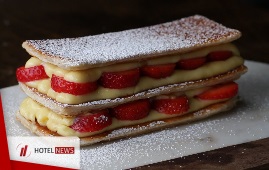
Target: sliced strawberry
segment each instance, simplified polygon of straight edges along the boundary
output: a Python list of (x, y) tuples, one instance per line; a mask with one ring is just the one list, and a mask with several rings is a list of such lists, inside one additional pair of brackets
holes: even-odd
[(170, 76), (174, 72), (176, 64), (164, 64), (160, 65), (157, 65), (145, 66), (141, 68), (142, 74), (156, 79), (163, 78)]
[(101, 85), (106, 88), (117, 89), (125, 88), (134, 86), (138, 83), (140, 75), (139, 67), (134, 69), (125, 71), (115, 72), (104, 72), (100, 78), (99, 80)]
[(27, 68), (23, 67), (19, 67), (16, 72), (17, 80), (20, 82), (27, 82), (31, 81), (44, 79), (49, 78), (46, 73), (43, 66), (41, 65), (37, 66), (35, 66)]
[(158, 99), (154, 100), (153, 104), (153, 108), (159, 112), (161, 113), (170, 114), (180, 114), (188, 111), (189, 109), (189, 101), (187, 97), (188, 96), (183, 95), (175, 98), (163, 99)]
[(89, 93), (95, 91), (98, 87), (97, 82), (80, 83), (70, 82), (61, 77), (57, 76), (53, 74), (51, 80), (51, 88), (55, 91), (59, 93), (62, 93), (60, 92), (76, 95), (81, 95)]
[(222, 84), (214, 86), (210, 89), (196, 96), (198, 98), (204, 100), (213, 100), (224, 99), (231, 98), (237, 95), (238, 91), (238, 84), (234, 82), (229, 82), (231, 83)]
[(86, 114), (81, 115), (75, 118), (73, 125), (69, 126), (74, 130), (80, 132), (93, 132), (101, 130), (111, 125), (112, 123), (112, 118), (110, 114), (109, 115), (108, 110), (103, 110), (96, 113)]
[(233, 52), (229, 51), (216, 51), (214, 52), (210, 52), (207, 56), (208, 60), (211, 61), (221, 61), (225, 60), (229, 58), (233, 55)]
[(185, 70), (192, 70), (197, 68), (203, 65), (206, 61), (206, 57), (198, 57), (200, 58), (185, 59), (181, 60), (177, 63), (179, 68)]
[(111, 109), (111, 114), (115, 117), (120, 120), (137, 120), (141, 119), (145, 117), (149, 114), (150, 108), (150, 104), (149, 99), (142, 99), (144, 100), (140, 100), (124, 104), (117, 106)]

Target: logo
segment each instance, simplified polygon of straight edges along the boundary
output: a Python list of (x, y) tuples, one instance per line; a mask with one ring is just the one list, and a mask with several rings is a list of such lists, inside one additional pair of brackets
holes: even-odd
[[(9, 152), (10, 159), (18, 161), (35, 163), (42, 164), (50, 165), (60, 167), (64, 167), (74, 169), (80, 169), (80, 141), (78, 137), (56, 137), (22, 136), (7, 136), (8, 140)], [(4, 169), (0, 165), (0, 170)]]
[(28, 145), (21, 146), (23, 145), (21, 143), (17, 146), (16, 150), (19, 150), (20, 148), (20, 157), (29, 157), (31, 155), (31, 151), (27, 152), (28, 149)]
[(26, 146), (21, 148), (20, 156), (26, 156), (26, 152), (27, 152), (28, 145), (24, 145)]
[[(49, 154), (47, 153), (52, 154), (75, 154), (75, 147), (56, 147), (52, 148), (54, 147), (48, 148), (38, 148), (34, 147), (34, 153), (37, 154), (42, 154), (44, 153)], [(28, 147), (28, 145), (24, 145), (24, 147), (21, 142), (17, 147), (16, 150), (19, 150), (20, 148), (20, 157), (29, 157), (31, 155), (31, 151), (28, 151), (27, 153)]]

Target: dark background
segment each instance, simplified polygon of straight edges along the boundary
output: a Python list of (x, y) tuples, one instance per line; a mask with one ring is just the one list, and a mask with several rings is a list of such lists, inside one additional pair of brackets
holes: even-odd
[(25, 64), (29, 56), (21, 47), (22, 42), (27, 39), (39, 39), (58, 38), (83, 36), (123, 30), (132, 28), (136, 28), (169, 21), (196, 14), (200, 14), (208, 17), (229, 27), (238, 29), (243, 32), (243, 37), (239, 40), (236, 43), (241, 51), (243, 57), (247, 59), (263, 61), (264, 62), (268, 61), (269, 51), (268, 53), (269, 46), (268, 41), (269, 19), (268, 1), (264, 0), (242, 0), (238, 1), (230, 0), (190, 0), (186, 1), (180, 0), (165, 0), (161, 1), (147, 0), (109, 0), (92, 1), (86, 0), (74, 1), (60, 0), (56, 1), (52, 0), (43, 1), (27, 0), (0, 0), (0, 55), (1, 59), (0, 66), (0, 88), (17, 84), (15, 73), (16, 68)]
[[(174, 20), (196, 14), (200, 14), (230, 27), (240, 30), (243, 34), (242, 38), (235, 42), (245, 59), (265, 62), (269, 63), (269, 0), (263, 0), (170, 0), (157, 1), (155, 0), (102, 0), (98, 1), (82, 0), (78, 1), (62, 0), (46, 0), (42, 1), (34, 0), (0, 0), (0, 55), (1, 59), (0, 66), (0, 88), (6, 87), (17, 84), (15, 73), (17, 67), (23, 66), (30, 56), (21, 46), (22, 42), (28, 39), (39, 39), (60, 38), (84, 36), (135, 28), (157, 24)], [(254, 167), (256, 169), (269, 169), (269, 138), (265, 139), (197, 154), (138, 168), (139, 169), (177, 169), (181, 167), (189, 169), (201, 169), (206, 168), (218, 169), (222, 168), (245, 169)], [(269, 78), (269, 74), (264, 78)]]

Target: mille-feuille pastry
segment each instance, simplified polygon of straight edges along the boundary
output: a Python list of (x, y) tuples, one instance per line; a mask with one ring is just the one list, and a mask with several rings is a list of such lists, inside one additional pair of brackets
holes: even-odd
[(27, 62), (25, 66), (17, 69), (17, 76), (20, 86), (29, 97), (22, 102), (17, 117), (25, 126), (39, 135), (79, 136), (83, 145), (138, 134), (203, 118), (232, 108), (237, 101), (238, 86), (234, 81), (247, 71), (244, 62), (237, 49), (231, 42), (241, 36), (241, 32), (226, 27), (202, 16), (197, 15), (158, 25), (136, 29), (112, 33), (76, 38), (45, 40), (29, 40), (23, 43), (23, 46), (32, 57)]

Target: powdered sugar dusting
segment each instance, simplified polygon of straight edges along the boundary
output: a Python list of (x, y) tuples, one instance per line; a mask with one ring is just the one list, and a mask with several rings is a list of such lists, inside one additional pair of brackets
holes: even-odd
[(44, 55), (48, 56), (48, 58), (38, 57), (45, 62), (49, 62), (63, 68), (74, 68), (81, 67), (85, 68), (94, 67), (93, 65), (104, 64), (117, 61), (118, 62), (133, 60), (139, 58), (145, 58), (152, 57), (153, 55), (173, 53), (178, 51), (185, 52), (192, 47), (193, 48), (197, 48), (221, 41), (232, 41), (240, 36), (240, 32), (236, 30), (228, 28), (204, 17), (199, 15), (193, 16), (170, 22), (153, 26), (117, 32), (76, 38), (55, 39), (45, 40), (30, 40), (26, 41), (30, 46), (39, 51)]
[(94, 117), (94, 120), (95, 124), (104, 123), (106, 123), (107, 122), (109, 118), (105, 115), (100, 115), (102, 116)]
[[(174, 155), (169, 151), (174, 150), (174, 153), (181, 153), (183, 157), (185, 151), (187, 152), (193, 148), (191, 146), (195, 147), (199, 146), (202, 147), (201, 139), (208, 135), (208, 132), (213, 129), (210, 128), (212, 124), (217, 125), (219, 122), (208, 123), (190, 126), (184, 126), (180, 129), (176, 128), (173, 129), (160, 131), (149, 135), (145, 135), (140, 137), (132, 138), (115, 142), (110, 143), (103, 145), (92, 147), (82, 148), (81, 153), (82, 154), (81, 161), (85, 164), (82, 166), (86, 167), (89, 165), (94, 165), (96, 169), (101, 169), (105, 165), (107, 169), (115, 168), (116, 169), (121, 169), (123, 163), (127, 165), (130, 164), (134, 164), (137, 162), (152, 162), (152, 159), (158, 157), (164, 159), (171, 159)], [(111, 160), (117, 162), (117, 164), (111, 164)], [(145, 147), (148, 152), (142, 152)], [(132, 160), (136, 162), (127, 162)], [(87, 154), (87, 157), (82, 156)], [(89, 148), (91, 152), (88, 152)]]
[(154, 121), (156, 122), (152, 122), (145, 126), (141, 126), (136, 128), (131, 127), (129, 128), (122, 128), (115, 130), (114, 130), (110, 133), (109, 133), (108, 137), (114, 138), (112, 137), (124, 135), (131, 133), (135, 131), (144, 130), (148, 128), (149, 127), (153, 127), (157, 125), (159, 125), (165, 123), (164, 121)]

